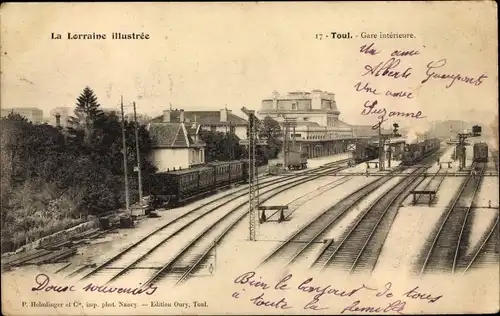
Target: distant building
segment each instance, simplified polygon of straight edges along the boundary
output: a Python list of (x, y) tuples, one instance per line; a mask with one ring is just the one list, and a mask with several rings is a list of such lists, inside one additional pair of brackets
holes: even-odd
[(282, 97), (276, 92), (274, 92), (272, 98), (264, 99), (257, 115), (261, 120), (268, 116), (279, 122), (282, 129), (286, 120), (295, 120), (296, 124), (295, 131), (291, 131), (290, 137), (294, 137), (298, 145), (298, 149), (309, 154), (309, 157), (315, 157), (335, 154), (345, 152), (348, 144), (352, 141), (354, 136), (350, 125), (344, 122), (339, 119), (340, 112), (337, 107), (334, 94), (329, 92), (318, 90), (314, 90), (310, 92), (291, 92)]
[(165, 123), (178, 123), (182, 122), (188, 125), (194, 123), (200, 126), (200, 130), (209, 130), (227, 133), (231, 132), (241, 139), (246, 139), (247, 121), (239, 116), (232, 114), (232, 111), (227, 109), (222, 109), (219, 111), (184, 111), (183, 109), (177, 110), (172, 110), (168, 109), (163, 112), (163, 116), (154, 118), (151, 122), (156, 123), (162, 122)]
[(113, 108), (100, 108), (101, 111), (108, 114), (114, 114), (119, 116), (120, 118), (121, 116), (120, 110)]
[(334, 94), (329, 92), (318, 90), (314, 90), (311, 92), (291, 92), (284, 96), (280, 96), (276, 91), (273, 95), (273, 99), (263, 99), (261, 109), (256, 114), (262, 119), (268, 116), (274, 119), (283, 125), (285, 118), (290, 119), (296, 119), (297, 125), (296, 132), (302, 132), (300, 137), (304, 139), (335, 139), (352, 137), (352, 131), (349, 125), (339, 119), (340, 112), (337, 108)]
[[(50, 111), (50, 117), (48, 121), (49, 124), (56, 126), (60, 125), (61, 127), (65, 128), (69, 126), (69, 119), (70, 117), (73, 113), (72, 108), (68, 107), (58, 107)], [(57, 117), (59, 114), (59, 123)]]
[[(147, 125), (152, 119), (150, 116), (142, 114), (137, 113), (136, 115), (137, 121), (140, 125)], [(126, 121), (133, 122), (134, 120), (134, 114), (132, 113), (128, 113), (124, 115)], [(117, 114), (119, 114), (118, 112)]]
[(43, 115), (43, 111), (37, 108), (31, 107), (20, 107), (18, 108), (2, 108), (1, 111), (1, 117), (5, 117), (9, 115), (11, 113), (16, 113), (26, 118), (27, 120), (37, 124), (43, 123), (44, 120)]
[(190, 124), (179, 122), (160, 122), (158, 123), (152, 122), (147, 125), (152, 141), (152, 151), (150, 157), (150, 161), (157, 167), (159, 172), (182, 168), (183, 169), (191, 167), (205, 162), (205, 144), (199, 140), (198, 134), (200, 126), (194, 123)]

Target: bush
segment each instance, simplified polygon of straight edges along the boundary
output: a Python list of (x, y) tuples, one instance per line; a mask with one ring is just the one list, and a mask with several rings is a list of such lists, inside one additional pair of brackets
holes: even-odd
[[(114, 114), (99, 113), (97, 101), (90, 89), (85, 89), (84, 94), (80, 96), (75, 118), (75, 125), (84, 127), (66, 131), (44, 124), (33, 124), (18, 115), (13, 114), (1, 119), (0, 139), (1, 143), (1, 208), (2, 216), (1, 231), (2, 251), (9, 251), (37, 239), (81, 223), (90, 215), (97, 215), (121, 208), (125, 203), (124, 191), (121, 123)], [(133, 166), (137, 165), (135, 142), (135, 123), (125, 122), (127, 156), (127, 166), (130, 173), (130, 193), (131, 203), (138, 201), (137, 181), (133, 175)], [(145, 126), (138, 126), (142, 170), (144, 177), (144, 187), (148, 188), (148, 175), (155, 172), (155, 168), (145, 159), (151, 149), (151, 141)], [(93, 100), (93, 124), (88, 124), (85, 105), (85, 99)]]

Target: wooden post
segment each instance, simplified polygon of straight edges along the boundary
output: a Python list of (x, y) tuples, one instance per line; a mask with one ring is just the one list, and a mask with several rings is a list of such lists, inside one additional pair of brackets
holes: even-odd
[(127, 160), (126, 139), (124, 116), (123, 101), (123, 95), (121, 98), (121, 116), (122, 120), (121, 124), (122, 130), (123, 152), (124, 173), (125, 183), (125, 187), (126, 209), (128, 213), (130, 209), (129, 195), (128, 180)]
[(138, 131), (138, 127), (136, 111), (136, 104), (137, 103), (133, 102), (134, 115), (135, 131), (136, 151), (137, 164), (138, 174), (138, 181), (139, 201), (139, 205), (141, 205), (143, 196), (142, 185), (141, 165), (140, 158), (139, 140)]

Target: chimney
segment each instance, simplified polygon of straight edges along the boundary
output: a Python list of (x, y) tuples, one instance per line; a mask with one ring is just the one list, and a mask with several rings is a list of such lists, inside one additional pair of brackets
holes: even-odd
[(60, 121), (61, 115), (58, 113), (55, 114), (56, 123), (56, 127), (60, 128), (61, 126), (61, 119)]
[(184, 109), (180, 109), (180, 121), (181, 123), (185, 121), (184, 113)]
[(169, 110), (164, 110), (163, 113), (163, 122), (170, 122), (171, 119), (170, 114), (171, 116), (171, 111)]
[(277, 91), (273, 91), (273, 109), (278, 109), (278, 101), (279, 93)]
[(228, 120), (228, 112), (230, 112), (229, 110), (225, 109), (221, 109), (220, 112), (220, 122), (227, 122)]

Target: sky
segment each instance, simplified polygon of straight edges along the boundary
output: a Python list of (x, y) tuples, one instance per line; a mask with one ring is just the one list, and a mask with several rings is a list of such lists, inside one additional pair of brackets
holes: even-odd
[[(39, 107), (47, 117), (50, 109), (60, 106), (74, 106), (76, 99), (86, 85), (93, 89), (103, 107), (119, 109), (121, 95), (128, 110), (134, 100), (139, 113), (156, 116), (169, 107), (192, 110), (228, 108), (240, 116), (245, 116), (238, 110), (243, 106), (258, 110), (263, 99), (270, 97), (275, 89), (282, 95), (290, 91), (319, 89), (334, 92), (341, 119), (351, 124), (373, 124), (377, 117), (372, 115), (361, 115), (365, 102), (377, 100), (379, 106), (391, 111), (422, 112), (423, 120), (397, 119), (400, 125), (424, 124), (427, 120), (462, 119), (491, 120), (498, 110), (496, 5), (492, 2), (478, 3), (447, 2), (443, 3), (321, 3), (194, 3), (114, 4), (110, 3), (8, 4), (1, 7), (1, 107)], [(411, 77), (400, 79), (364, 75), (365, 67), (388, 61), (393, 50), (419, 51), (418, 55), (400, 57), (399, 71), (411, 68)], [(487, 76), (479, 86), (457, 81), (449, 88), (445, 88), (452, 80), (431, 79), (423, 84), (428, 63), (446, 59), (446, 65), (434, 70), (444, 73), (474, 77)], [(53, 40), (50, 33), (60, 33), (65, 39), (68, 33), (106, 33), (107, 40)], [(387, 32), (414, 33), (415, 39), (361, 39), (361, 32), (374, 33)], [(110, 40), (112, 32), (149, 34), (150, 40)], [(382, 95), (376, 96), (354, 90), (354, 85), (360, 81), (376, 88)], [(317, 39), (316, 34), (327, 35), (331, 32), (350, 33), (353, 39)], [(412, 92), (412, 99), (386, 97), (382, 94), (387, 90)], [(361, 54), (360, 46), (372, 44), (380, 51), (378, 55)]]

